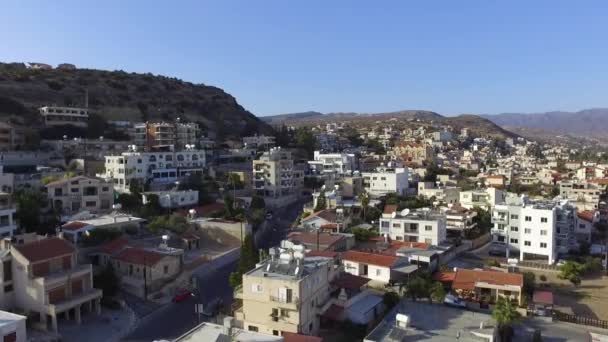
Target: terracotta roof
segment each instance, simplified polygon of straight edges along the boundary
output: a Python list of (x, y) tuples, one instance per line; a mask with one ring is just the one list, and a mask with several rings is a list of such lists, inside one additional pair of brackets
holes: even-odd
[(387, 204), (384, 206), (383, 213), (388, 214), (392, 214), (392, 213), (397, 211), (399, 205)]
[(552, 305), (554, 302), (553, 298), (553, 294), (551, 291), (547, 291), (535, 290), (533, 296), (533, 303), (548, 304)]
[(314, 251), (312, 250), (308, 252), (307, 251), (306, 256), (310, 256), (312, 257), (316, 256), (321, 257), (337, 258), (339, 254), (338, 252), (330, 251)]
[(308, 335), (303, 335), (294, 333), (286, 332), (282, 332), (282, 335), (284, 339), (284, 342), (321, 342), (324, 340), (320, 337)]
[(455, 272), (437, 272), (433, 274), (432, 278), (437, 281), (444, 282), (453, 282), (456, 274)]
[(491, 175), (486, 177), (488, 179), (503, 179), (506, 177), (503, 175)]
[(149, 266), (153, 266), (161, 260), (165, 255), (155, 252), (139, 248), (131, 247), (127, 247), (118, 254), (116, 258), (121, 261), (133, 264), (144, 265)]
[(307, 221), (312, 219), (316, 217), (319, 217), (327, 221), (331, 222), (335, 222), (336, 220), (336, 215), (335, 211), (327, 209), (325, 209), (312, 214), (304, 218), (303, 221)]
[(593, 222), (594, 214), (594, 212), (590, 210), (585, 210), (577, 213), (578, 218), (579, 218), (588, 222)]
[(75, 249), (72, 244), (65, 240), (56, 237), (52, 237), (21, 245), (16, 245), (13, 247), (31, 263), (59, 257), (65, 255), (74, 253)]
[(389, 255), (385, 255), (373, 253), (369, 253), (351, 250), (342, 254), (342, 259), (359, 263), (370, 264), (385, 267), (392, 267), (399, 259), (398, 257)]
[(105, 253), (106, 254), (112, 255), (120, 251), (126, 247), (128, 243), (127, 239), (123, 237), (121, 237), (105, 243), (101, 246), (101, 252)]
[(592, 179), (587, 182), (594, 183), (601, 185), (608, 185), (608, 178), (595, 178), (597, 179)]
[[(303, 244), (312, 244), (316, 245), (317, 241), (317, 233), (311, 232), (302, 232), (296, 231), (288, 234), (288, 238), (289, 240), (301, 242)], [(332, 234), (320, 232), (318, 236), (319, 245), (324, 246), (330, 247), (346, 238), (342, 235)]]
[(78, 221), (71, 221), (61, 226), (62, 230), (74, 231), (85, 227), (90, 226), (90, 224)]
[(350, 274), (351, 273), (342, 273), (339, 277), (331, 282), (332, 286), (339, 288), (352, 289), (359, 290), (363, 286), (369, 282), (370, 280), (366, 278)]
[(477, 282), (483, 282), (496, 285), (509, 285), (523, 287), (523, 276), (520, 274), (510, 273), (506, 273), (498, 271), (479, 270), (457, 269), (453, 282), (453, 288), (460, 289), (467, 289), (471, 290), (474, 289)]

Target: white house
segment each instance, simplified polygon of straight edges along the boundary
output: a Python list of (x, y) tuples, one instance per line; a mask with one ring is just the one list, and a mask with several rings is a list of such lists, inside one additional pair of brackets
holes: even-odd
[(364, 172), (362, 176), (364, 180), (364, 187), (368, 193), (374, 196), (383, 196), (390, 193), (395, 193), (402, 196), (406, 195), (408, 187), (408, 168), (380, 168), (373, 172)]
[(308, 162), (309, 168), (315, 173), (321, 174), (330, 173), (338, 175), (349, 175), (357, 169), (356, 162), (356, 156), (351, 153), (335, 153), (325, 154), (315, 150), (313, 160)]
[(415, 211), (411, 211), (407, 209), (397, 212), (395, 207), (394, 211), (385, 209), (380, 220), (380, 234), (387, 235), (392, 239), (397, 241), (418, 242), (426, 243), (430, 245), (440, 245), (446, 238), (446, 215), (426, 209)]
[(2, 341), (19, 342), (27, 342), (26, 329), (26, 317), (21, 315), (5, 311), (0, 311), (0, 336), (2, 339)]
[(149, 192), (142, 193), (142, 200), (143, 204), (147, 204), (150, 200), (150, 196), (153, 195), (157, 196), (161, 207), (167, 209), (171, 209), (183, 207), (188, 207), (193, 206), (198, 204), (199, 196), (198, 190), (171, 190), (167, 191), (163, 191)]
[(369, 279), (374, 282), (381, 284), (386, 284), (399, 279), (401, 274), (395, 270), (400, 266), (407, 263), (406, 259), (395, 256), (349, 250), (342, 255), (342, 260), (345, 272), (358, 276), (361, 276)]
[(0, 237), (8, 237), (13, 236), (15, 231), (17, 227), (14, 218), (16, 211), (16, 206), (12, 202), (10, 194), (6, 193), (0, 193)]
[(475, 207), (479, 207), (486, 210), (490, 210), (497, 204), (504, 202), (506, 195), (504, 191), (491, 187), (484, 189), (480, 189), (465, 191), (460, 191), (460, 205), (465, 208), (470, 209)]

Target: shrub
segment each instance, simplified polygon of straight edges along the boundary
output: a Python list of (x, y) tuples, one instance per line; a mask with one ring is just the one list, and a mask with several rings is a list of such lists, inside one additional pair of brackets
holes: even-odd
[(64, 87), (65, 86), (61, 83), (53, 80), (49, 80), (46, 82), (48, 87), (53, 90), (58, 91), (62, 90)]
[(543, 282), (547, 281), (547, 277), (543, 274), (544, 275), (540, 275), (539, 278), (542, 282)]
[(400, 300), (399, 296), (396, 292), (390, 291), (392, 292), (386, 292), (383, 296), (383, 302), (388, 311), (389, 310), (395, 306), (399, 301)]

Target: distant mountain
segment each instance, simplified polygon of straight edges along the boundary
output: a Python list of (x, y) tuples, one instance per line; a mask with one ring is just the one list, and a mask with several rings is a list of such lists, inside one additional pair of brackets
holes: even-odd
[(274, 115), (270, 116), (260, 117), (260, 119), (268, 123), (273, 124), (282, 122), (286, 120), (302, 119), (321, 116), (325, 114), (313, 111), (309, 111), (307, 112), (293, 113)]
[(526, 114), (518, 113), (507, 113), (492, 115), (483, 115), (481, 116), (505, 128), (514, 127), (520, 128), (539, 129), (546, 131), (560, 133), (582, 136), (605, 136), (608, 128), (608, 108), (585, 109), (577, 112), (564, 112), (558, 111), (542, 113), (530, 113)]
[(284, 114), (262, 117), (261, 119), (267, 122), (274, 124), (290, 121), (329, 121), (341, 119), (368, 119), (372, 117), (383, 117), (387, 116), (396, 117), (404, 119), (415, 119), (430, 120), (443, 118), (441, 115), (434, 112), (422, 110), (403, 110), (401, 111), (392, 112), (372, 113), (340, 112), (321, 113), (314, 111), (295, 113)]

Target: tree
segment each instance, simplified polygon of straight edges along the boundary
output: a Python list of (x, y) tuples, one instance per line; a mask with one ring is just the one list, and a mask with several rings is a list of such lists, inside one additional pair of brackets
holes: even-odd
[(327, 208), (327, 203), (326, 199), (325, 192), (326, 191), (322, 190), (319, 195), (317, 199), (317, 203), (314, 209), (315, 212), (323, 210)]
[(363, 218), (365, 221), (367, 217), (366, 215), (366, 211), (369, 205), (370, 199), (369, 200), (369, 195), (365, 191), (358, 195), (361, 206), (363, 213)]
[(44, 203), (44, 198), (40, 192), (32, 190), (24, 190), (15, 193), (14, 195), (17, 206), (17, 210), (15, 215), (21, 229), (28, 233), (33, 232), (39, 232), (41, 225), (41, 208)]
[(315, 145), (316, 140), (314, 136), (310, 130), (306, 128), (298, 128), (296, 131), (296, 142), (297, 146), (305, 151), (309, 159), (312, 159), (314, 155)]
[(429, 288), (428, 283), (425, 279), (417, 275), (416, 277), (408, 282), (406, 289), (408, 296), (414, 301), (419, 298), (423, 298), (428, 297)]
[(355, 228), (351, 229), (351, 231), (354, 235), (357, 242), (364, 242), (369, 240), (369, 239), (377, 236), (377, 234), (375, 231), (362, 228)]
[(569, 280), (572, 284), (576, 286), (580, 285), (581, 281), (581, 276), (585, 273), (585, 268), (582, 264), (572, 261), (566, 261), (564, 265), (560, 266), (560, 272), (558, 276), (560, 279)]
[(245, 237), (241, 246), (241, 250), (239, 262), (238, 267), (236, 272), (231, 273), (229, 278), (230, 284), (233, 288), (235, 288), (242, 283), (242, 275), (247, 272), (254, 268), (259, 261), (259, 255), (256, 249), (254, 240), (251, 234), (247, 234)]
[(444, 298), (445, 298), (446, 294), (445, 288), (441, 282), (434, 282), (430, 288), (429, 291), (429, 296), (431, 300), (439, 303), (443, 302)]
[(117, 293), (119, 280), (115, 273), (111, 263), (108, 263), (107, 265), (98, 275), (94, 276), (93, 283), (94, 281), (94, 287), (102, 290), (104, 297), (112, 297)]
[(473, 220), (477, 225), (477, 226), (481, 233), (489, 232), (492, 226), (491, 218), (491, 214), (489, 211), (477, 206), (472, 209), (476, 212), (476, 215)]
[(250, 208), (251, 209), (265, 209), (265, 202), (263, 197), (259, 196), (253, 196), (251, 201)]
[(534, 273), (529, 271), (523, 273), (523, 290), (527, 295), (531, 296), (533, 295), (536, 284), (536, 278)]
[(186, 218), (177, 214), (174, 214), (166, 216), (159, 216), (154, 219), (148, 226), (148, 230), (154, 234), (158, 234), (164, 231), (170, 231), (176, 234), (181, 234), (185, 232), (189, 227), (189, 225)]
[(391, 291), (389, 292), (384, 293), (383, 298), (383, 303), (385, 307), (389, 310), (394, 307), (398, 303), (400, 299), (399, 295), (395, 292)]
[(512, 324), (518, 321), (521, 317), (520, 313), (517, 310), (516, 306), (509, 300), (503, 297), (499, 297), (494, 307), (492, 312), (492, 316), (496, 321), (498, 325), (501, 336), (501, 341), (510, 341), (512, 336)]

